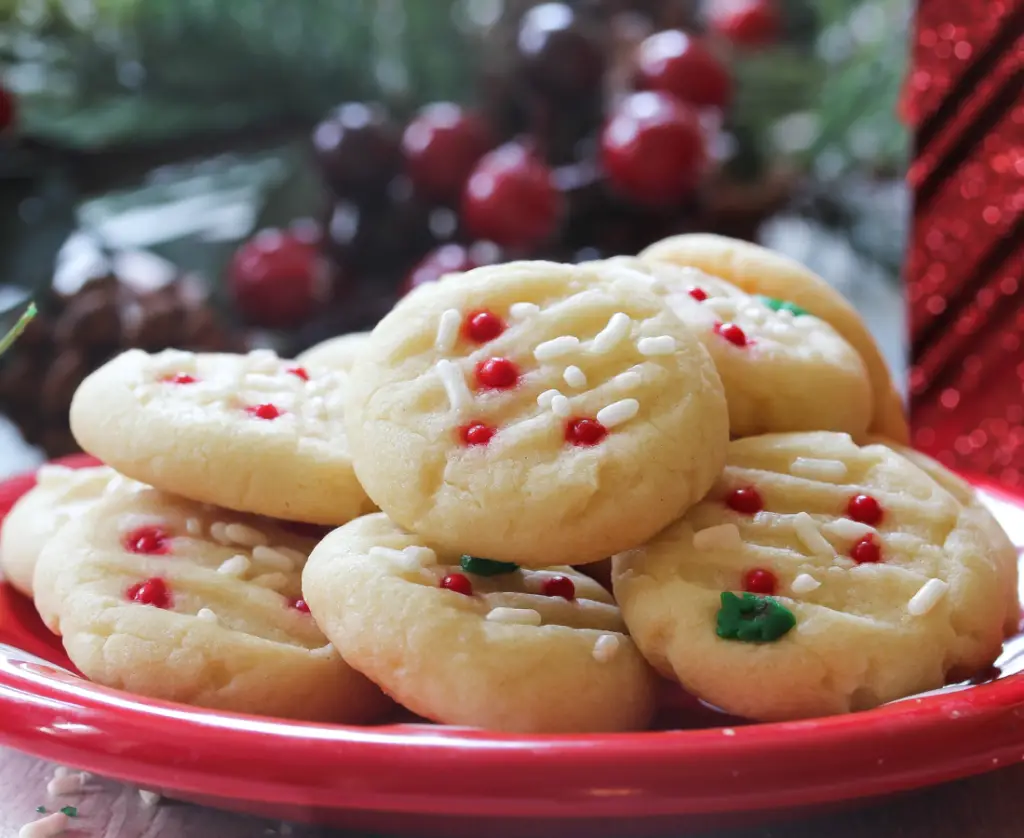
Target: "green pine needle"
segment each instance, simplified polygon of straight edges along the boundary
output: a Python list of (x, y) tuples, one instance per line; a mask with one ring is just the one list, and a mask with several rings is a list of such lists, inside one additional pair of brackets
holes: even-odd
[(26, 310), (11, 329), (0, 341), (0, 357), (4, 354), (22, 334), (30, 322), (34, 319), (37, 314), (37, 309), (34, 302), (30, 302)]

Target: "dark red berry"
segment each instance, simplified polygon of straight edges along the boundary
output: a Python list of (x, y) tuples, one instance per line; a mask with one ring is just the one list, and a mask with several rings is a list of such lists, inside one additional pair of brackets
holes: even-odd
[(881, 550), (880, 546), (872, 535), (868, 535), (856, 542), (852, 547), (850, 551), (850, 557), (859, 564), (868, 563), (877, 563), (881, 561)]
[(871, 495), (859, 494), (850, 498), (847, 508), (847, 513), (851, 519), (871, 526), (877, 526), (881, 521), (884, 514), (881, 504)]
[(589, 418), (574, 418), (567, 423), (565, 434), (566, 441), (577, 446), (594, 446), (601, 442), (607, 435), (608, 431), (598, 420)]
[(471, 341), (482, 344), (495, 339), (505, 330), (506, 325), (500, 317), (487, 310), (472, 312), (466, 317), (464, 329), (466, 337)]
[(759, 568), (755, 568), (746, 572), (743, 579), (743, 590), (747, 592), (767, 595), (771, 595), (775, 593), (777, 589), (777, 579), (774, 574), (769, 570)]
[(302, 613), (309, 614), (310, 610), (305, 600), (300, 598), (292, 600), (289, 602), (291, 608)]
[(519, 27), (517, 45), (525, 78), (538, 90), (555, 97), (569, 99), (597, 90), (602, 79), (605, 62), (605, 54), (597, 37), (577, 15), (569, 3), (548, 2), (535, 5), (522, 16)]
[(710, 29), (738, 46), (755, 48), (772, 44), (777, 40), (781, 27), (781, 16), (775, 0), (712, 0), (707, 15)]
[(466, 575), (459, 573), (452, 573), (444, 576), (440, 583), (440, 587), (467, 596), (473, 596), (473, 588), (472, 583)]
[(17, 115), (17, 108), (15, 99), (12, 93), (0, 84), (0, 133), (13, 126)]
[(384, 108), (377, 104), (353, 102), (341, 105), (331, 112), (314, 130), (312, 140), (318, 163), (328, 183), (336, 195), (345, 198), (370, 194), (384, 188), (401, 167), (401, 153), (397, 128), (390, 120)]
[(688, 294), (695, 300), (699, 302), (705, 301), (708, 297), (707, 293), (701, 287), (694, 286), (688, 290)]
[(163, 382), (183, 385), (196, 383), (198, 379), (190, 374), (184, 373), (177, 373), (175, 374), (166, 376), (161, 379)]
[(496, 433), (496, 429), (483, 423), (476, 422), (462, 426), (459, 430), (460, 438), (465, 445), (472, 446), (486, 445)]
[(312, 315), (316, 304), (328, 291), (326, 270), (316, 245), (303, 236), (277, 230), (263, 230), (237, 250), (230, 265), (228, 282), (236, 306), (243, 317), (252, 324), (267, 328), (293, 328), (302, 324)]
[(125, 549), (132, 553), (152, 555), (167, 555), (170, 551), (171, 535), (160, 526), (141, 526), (124, 535), (123, 542)]
[(743, 514), (753, 515), (763, 510), (764, 506), (763, 498), (754, 486), (733, 489), (725, 496), (725, 503), (730, 509)]
[(614, 189), (633, 202), (647, 206), (660, 207), (675, 203), (695, 189), (703, 172), (706, 159), (705, 138), (695, 109), (664, 92), (646, 91), (632, 94), (624, 99), (613, 112), (601, 133), (601, 157), (604, 168)]
[(711, 107), (725, 109), (732, 99), (732, 79), (726, 67), (702, 40), (679, 30), (667, 30), (650, 35), (640, 45), (636, 54), (636, 82), (638, 88), (663, 91), (699, 108)]
[(301, 366), (295, 366), (287, 369), (287, 372), (299, 378), (304, 381), (309, 381), (309, 375), (307, 370)]
[(273, 420), (280, 417), (284, 413), (277, 406), (271, 403), (265, 403), (258, 405), (245, 407), (246, 412), (252, 416), (264, 420)]
[(551, 170), (521, 145), (512, 143), (494, 150), (481, 158), (466, 184), (462, 202), (463, 220), (473, 235), (507, 247), (526, 248), (539, 244), (554, 234), (560, 216), (562, 199), (552, 180)]
[(507, 389), (515, 386), (519, 376), (519, 370), (515, 363), (505, 358), (495, 357), (479, 362), (476, 367), (476, 380), (481, 387), (489, 389)]
[(563, 575), (558, 575), (547, 578), (543, 583), (541, 591), (543, 595), (550, 597), (561, 597), (569, 601), (574, 601), (576, 594), (575, 585), (571, 579)]
[(128, 600), (141, 604), (164, 609), (171, 607), (172, 598), (170, 590), (163, 578), (153, 577), (133, 585), (127, 589), (125, 595)]
[(748, 339), (745, 333), (741, 327), (733, 323), (716, 323), (713, 329), (715, 333), (719, 335), (733, 345), (742, 348), (748, 345)]
[(482, 118), (452, 103), (442, 102), (425, 106), (407, 126), (402, 139), (407, 171), (418, 193), (431, 200), (447, 203), (457, 199), (476, 163), (494, 144), (490, 128)]

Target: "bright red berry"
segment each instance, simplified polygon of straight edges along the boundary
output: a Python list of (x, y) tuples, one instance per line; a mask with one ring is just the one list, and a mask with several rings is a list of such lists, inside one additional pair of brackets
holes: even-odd
[(440, 583), (440, 587), (466, 596), (473, 596), (473, 588), (472, 583), (468, 577), (460, 573), (453, 573), (445, 575)]
[(749, 341), (745, 333), (741, 327), (733, 323), (716, 323), (713, 329), (715, 333), (719, 335), (730, 343), (737, 347), (742, 348), (747, 346)]
[(847, 513), (852, 520), (872, 526), (877, 526), (881, 521), (884, 515), (881, 504), (871, 495), (859, 494), (850, 498), (847, 508)]
[(695, 301), (702, 302), (708, 298), (708, 294), (700, 287), (695, 286), (687, 290), (689, 294)]
[(667, 30), (650, 35), (640, 45), (636, 54), (636, 79), (638, 88), (663, 91), (699, 108), (711, 107), (725, 109), (732, 99), (732, 79), (726, 67), (702, 40), (679, 30)]
[(497, 338), (505, 329), (506, 325), (501, 318), (489, 311), (482, 310), (470, 313), (466, 318), (464, 329), (466, 336), (474, 342), (482, 344)]
[(260, 405), (250, 406), (245, 408), (246, 412), (252, 416), (264, 420), (273, 420), (283, 415), (283, 411), (271, 403), (265, 403)]
[(12, 93), (0, 85), (0, 133), (14, 125), (17, 114), (16, 102)]
[(489, 389), (507, 389), (515, 386), (519, 377), (519, 371), (514, 362), (505, 358), (495, 357), (479, 362), (476, 367), (476, 380), (481, 387)]
[(695, 189), (703, 172), (707, 155), (704, 134), (695, 108), (664, 92), (646, 91), (632, 94), (623, 100), (615, 110), (601, 132), (601, 160), (612, 186), (627, 199), (646, 206), (661, 207), (676, 203)]
[(607, 435), (608, 431), (598, 420), (589, 418), (574, 418), (567, 423), (565, 435), (567, 442), (579, 446), (594, 446), (601, 442)]
[(877, 563), (881, 561), (881, 550), (880, 546), (872, 535), (868, 535), (855, 543), (850, 550), (850, 557), (859, 564), (868, 563)]
[(309, 375), (307, 370), (301, 366), (296, 366), (287, 369), (287, 373), (288, 373), (297, 377), (304, 381), (309, 381)]
[(764, 506), (763, 498), (754, 486), (735, 488), (725, 496), (725, 504), (731, 509), (742, 514), (753, 515), (763, 510)]
[(171, 537), (169, 533), (160, 526), (141, 526), (124, 535), (123, 542), (125, 549), (132, 553), (154, 555), (165, 555), (169, 553)]
[(403, 295), (420, 285), (439, 280), (442, 276), (453, 273), (460, 273), (468, 271), (478, 266), (466, 248), (456, 244), (446, 244), (427, 254), (412, 270), (405, 279), (401, 291)]
[(708, 11), (709, 28), (738, 46), (754, 48), (769, 45), (775, 42), (778, 38), (781, 27), (781, 16), (775, 0), (713, 0)]
[(496, 433), (496, 429), (483, 423), (476, 422), (460, 427), (459, 432), (460, 438), (465, 445), (472, 446), (486, 445)]
[(550, 169), (520, 144), (511, 143), (494, 150), (481, 158), (468, 180), (463, 194), (462, 207), (463, 220), (473, 235), (507, 247), (526, 248), (539, 244), (554, 234), (561, 213), (562, 197), (554, 185)]
[(310, 610), (305, 600), (300, 598), (301, 599), (295, 599), (290, 601), (290, 607), (302, 613), (309, 614)]
[(557, 575), (548, 578), (543, 582), (541, 591), (543, 595), (550, 597), (561, 597), (569, 601), (574, 601), (576, 594), (574, 582), (569, 577), (562, 575)]
[(745, 573), (743, 581), (743, 590), (747, 592), (767, 595), (771, 595), (775, 593), (777, 589), (777, 579), (772, 571), (760, 568), (754, 568)]
[(277, 230), (263, 230), (236, 251), (229, 269), (228, 283), (235, 303), (242, 316), (252, 324), (267, 328), (292, 328), (302, 324), (312, 315), (317, 301), (323, 298), (327, 290), (325, 269), (316, 244), (307, 237)]
[(418, 192), (429, 200), (448, 203), (457, 199), (476, 163), (494, 144), (490, 128), (482, 118), (452, 103), (442, 102), (425, 106), (408, 125), (403, 134), (402, 145), (407, 171)]
[(127, 599), (134, 602), (163, 609), (169, 608), (172, 601), (170, 589), (162, 578), (154, 577), (135, 584), (128, 588), (125, 594)]

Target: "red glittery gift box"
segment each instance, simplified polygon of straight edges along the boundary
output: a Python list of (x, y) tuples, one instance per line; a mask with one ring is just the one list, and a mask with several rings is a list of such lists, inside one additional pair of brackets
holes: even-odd
[(915, 153), (907, 176), (916, 200), (906, 272), (911, 344), (910, 402), (914, 444), (960, 472), (987, 474), (1011, 488), (1024, 488), (1024, 81), (1024, 0), (920, 0), (912, 49), (912, 59), (903, 106), (915, 136)]

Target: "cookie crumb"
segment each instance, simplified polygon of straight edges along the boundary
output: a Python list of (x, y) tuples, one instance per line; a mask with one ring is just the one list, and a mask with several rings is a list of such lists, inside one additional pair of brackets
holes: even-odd
[(155, 806), (161, 801), (161, 795), (157, 793), (145, 790), (139, 790), (139, 796), (144, 806), (151, 807)]
[(441, 352), (448, 353), (454, 348), (458, 337), (462, 319), (458, 309), (446, 309), (440, 317), (435, 343), (435, 348)]
[(620, 425), (636, 416), (639, 410), (639, 402), (635, 399), (627, 398), (615, 402), (597, 411), (596, 420), (609, 429)]
[(493, 622), (510, 623), (536, 626), (540, 626), (542, 622), (541, 614), (535, 610), (530, 609), (503, 607), (498, 607), (491, 610), (486, 616), (487, 620)]
[(29, 824), (23, 825), (18, 834), (18, 838), (48, 838), (58, 835), (66, 829), (69, 823), (69, 817), (62, 812), (56, 812)]
[(565, 370), (563, 374), (563, 378), (569, 386), (578, 389), (586, 387), (588, 382), (585, 374), (578, 366), (570, 365)]
[(47, 785), (47, 793), (52, 796), (66, 796), (81, 793), (85, 784), (89, 777), (85, 772), (81, 773), (67, 772), (65, 769), (65, 773), (58, 773), (56, 770), (54, 776)]
[(808, 593), (820, 587), (821, 583), (809, 574), (805, 573), (800, 573), (794, 580), (791, 586), (792, 592), (796, 594), (803, 594)]
[(231, 523), (226, 525), (224, 532), (227, 539), (231, 542), (240, 546), (253, 548), (254, 547), (267, 545), (269, 540), (265, 534), (252, 527), (239, 523)]
[(232, 557), (224, 561), (218, 568), (218, 572), (224, 574), (239, 577), (243, 576), (250, 569), (250, 562), (248, 558), (240, 554)]
[(816, 480), (831, 481), (838, 481), (843, 479), (847, 476), (848, 470), (846, 464), (839, 460), (797, 457), (791, 465), (789, 470), (792, 475)]
[(595, 642), (592, 654), (595, 660), (601, 663), (609, 662), (616, 654), (620, 646), (620, 640), (616, 635), (610, 634), (602, 634)]
[(590, 345), (590, 351), (599, 354), (604, 354), (611, 351), (620, 342), (629, 335), (632, 324), (631, 318), (623, 312), (616, 312), (609, 320), (608, 324), (595, 336)]
[(821, 534), (814, 519), (807, 512), (800, 512), (793, 517), (793, 524), (797, 537), (808, 550), (817, 555), (828, 557), (835, 557), (835, 552), (831, 545)]
[(731, 523), (727, 523), (705, 528), (693, 534), (693, 548), (700, 551), (735, 549), (741, 548), (743, 542), (737, 526)]
[(908, 604), (908, 612), (914, 616), (923, 616), (933, 609), (945, 595), (949, 587), (948, 583), (940, 579), (934, 578), (926, 582), (910, 600)]
[(637, 349), (643, 356), (656, 356), (672, 354), (676, 349), (676, 343), (675, 339), (668, 335), (661, 335), (661, 336), (641, 338), (637, 343)]

